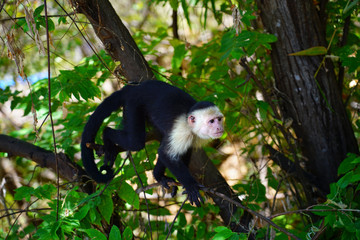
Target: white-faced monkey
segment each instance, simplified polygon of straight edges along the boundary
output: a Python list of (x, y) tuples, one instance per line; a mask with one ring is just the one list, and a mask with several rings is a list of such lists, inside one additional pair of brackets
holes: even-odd
[[(164, 176), (165, 169), (168, 168), (185, 188), (190, 203), (199, 206), (202, 200), (199, 190), (200, 186), (189, 172), (188, 167), (192, 149), (199, 148), (211, 140), (222, 136), (224, 131), (223, 124), (223, 115), (214, 103), (203, 101), (198, 103), (188, 94), (180, 89), (160, 81), (152, 80), (136, 85), (127, 85), (104, 100), (90, 117), (85, 127), (82, 135), (81, 150), (83, 164), (89, 176), (97, 182), (106, 183), (114, 177), (112, 167), (118, 152), (116, 147), (118, 146), (129, 151), (138, 151), (145, 147), (145, 121), (151, 123), (159, 132), (162, 138), (158, 152), (158, 159), (153, 172), (155, 178), (164, 188), (169, 188), (168, 182), (174, 182), (173, 178)], [(103, 138), (105, 155), (104, 164), (100, 170), (106, 170), (106, 175), (99, 171), (95, 163), (93, 150), (87, 147), (86, 143), (94, 143), (96, 135), (105, 118), (121, 107), (123, 107), (123, 115), (122, 130), (117, 130), (107, 127), (103, 133)]]

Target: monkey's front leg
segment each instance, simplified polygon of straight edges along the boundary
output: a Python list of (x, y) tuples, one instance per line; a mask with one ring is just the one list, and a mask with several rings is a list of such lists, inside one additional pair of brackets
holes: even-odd
[[(153, 173), (154, 177), (158, 183), (159, 182), (164, 188), (169, 189), (170, 189), (169, 183), (176, 183), (176, 181), (172, 178), (165, 176), (165, 170), (166, 168), (162, 162), (158, 160), (154, 168)], [(178, 189), (178, 187), (174, 185), (173, 186), (171, 196), (174, 197), (176, 196)]]
[(158, 160), (172, 172), (180, 183), (182, 184), (185, 189), (185, 192), (188, 196), (188, 198), (191, 204), (194, 204), (199, 207), (204, 201), (199, 192), (201, 185), (196, 182), (196, 181), (191, 175), (188, 168), (184, 162), (183, 162), (181, 156), (177, 159), (170, 159), (166, 154), (161, 151), (159, 151), (159, 156)]

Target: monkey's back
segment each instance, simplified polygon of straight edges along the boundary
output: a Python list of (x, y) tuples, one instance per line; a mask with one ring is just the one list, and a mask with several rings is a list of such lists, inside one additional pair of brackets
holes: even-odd
[(123, 88), (125, 100), (125, 109), (128, 104), (133, 107), (135, 106), (142, 109), (150, 122), (158, 129), (161, 130), (170, 131), (172, 127), (174, 120), (181, 115), (188, 113), (192, 106), (196, 103), (195, 99), (181, 89), (163, 82), (155, 80), (149, 80), (135, 86), (129, 85)]

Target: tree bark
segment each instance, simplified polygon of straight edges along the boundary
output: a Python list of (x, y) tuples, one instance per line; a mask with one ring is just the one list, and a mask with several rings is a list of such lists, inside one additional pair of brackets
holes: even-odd
[[(279, 98), (282, 112), (284, 119), (292, 118), (293, 122), (293, 127), (306, 164), (306, 169), (319, 179), (318, 187), (323, 191), (328, 192), (330, 183), (337, 180), (337, 168), (348, 152), (358, 153), (358, 148), (354, 133), (341, 98), (341, 93), (337, 87), (336, 77), (332, 61), (326, 60), (322, 66), (323, 56), (289, 56), (289, 54), (317, 46), (327, 47), (325, 31), (325, 21), (319, 17), (319, 13), (316, 9), (312, 0), (275, 0), (269, 1), (257, 0), (261, 18), (266, 29), (277, 37), (278, 41), (272, 45), (271, 57), (277, 90), (280, 91)], [(316, 77), (317, 68), (321, 68)]]
[[(121, 61), (121, 74), (130, 82), (138, 82), (154, 78), (154, 76), (150, 68), (130, 34), (118, 16), (108, 0), (72, 0), (73, 4), (77, 8), (78, 12), (82, 13), (88, 18), (94, 29), (97, 35), (103, 43), (109, 53), (115, 61)], [(241, 203), (225, 180), (207, 156), (203, 150), (199, 151), (195, 151), (191, 158), (191, 163), (189, 167), (190, 171), (197, 181), (207, 187), (212, 188), (215, 186), (217, 191)], [(225, 201), (215, 196), (211, 196), (216, 204), (220, 209), (220, 214), (225, 224), (230, 226), (235, 231), (247, 232), (249, 223), (252, 217), (248, 212), (245, 212), (240, 220), (235, 223), (233, 217), (237, 209), (237, 207), (231, 203)], [(250, 238), (254, 237), (251, 234)]]
[[(45, 168), (49, 168), (56, 172), (56, 161), (54, 152), (50, 151), (44, 149), (27, 142), (6, 135), (0, 134), (0, 152), (6, 152), (10, 156), (17, 156), (29, 159), (37, 163), (40, 167)], [(61, 176), (69, 181), (74, 181), (81, 177), (86, 175), (85, 171), (81, 167), (74, 163), (63, 153), (59, 153), (58, 156), (59, 172), (60, 176)]]
[(125, 78), (129, 82), (139, 82), (155, 78), (154, 75), (140, 50), (131, 36), (128, 30), (118, 16), (110, 3), (106, 0), (89, 1), (87, 0), (71, 0), (72, 4), (76, 7), (77, 11), (85, 15), (90, 22), (96, 34), (102, 42), (106, 50), (115, 61), (120, 61), (120, 64), (117, 69), (117, 73)]

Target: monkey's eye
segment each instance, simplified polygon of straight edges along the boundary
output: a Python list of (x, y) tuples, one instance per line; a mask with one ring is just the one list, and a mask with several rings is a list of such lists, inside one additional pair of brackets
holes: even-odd
[(218, 121), (222, 121), (222, 117), (220, 117), (219, 116)]
[(213, 122), (214, 124), (214, 119), (212, 119), (208, 122), (212, 124)]

